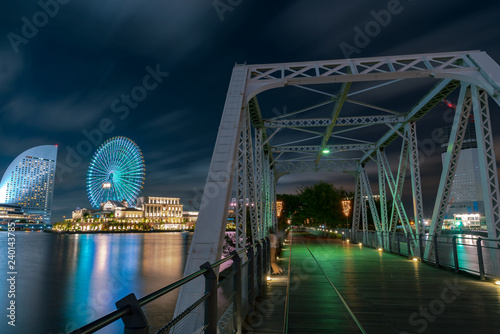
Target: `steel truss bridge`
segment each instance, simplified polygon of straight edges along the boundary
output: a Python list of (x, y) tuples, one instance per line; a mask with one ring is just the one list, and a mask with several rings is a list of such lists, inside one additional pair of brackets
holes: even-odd
[[(277, 180), (284, 175), (308, 172), (343, 172), (351, 174), (355, 183), (352, 231), (367, 231), (367, 215), (371, 213), (377, 231), (387, 233), (395, 230), (399, 220), (412, 243), (410, 250), (416, 254), (425, 251), (426, 258), (432, 256), (432, 244), (428, 243), (425, 250), (419, 250), (418, 236), (423, 232), (423, 206), (417, 130), (417, 122), (428, 114), (440, 112), (438, 105), (449, 96), (457, 101), (451, 130), (433, 210), (430, 234), (439, 235), (450, 200), (450, 193), (468, 121), (471, 115), (474, 119), (481, 181), (489, 239), (498, 239), (500, 235), (500, 203), (497, 168), (488, 101), (492, 100), (500, 105), (500, 66), (484, 52), (478, 51), (458, 52), (256, 65), (236, 65), (233, 70), (205, 187), (198, 220), (185, 270), (185, 276), (197, 271), (204, 262), (214, 263), (221, 258), (226, 223), (233, 190), (236, 190), (236, 242), (238, 250), (246, 246), (247, 220), (250, 224), (251, 238), (254, 242), (266, 236), (269, 227), (277, 227), (275, 207)], [(278, 113), (260, 109), (258, 101), (282, 90), (287, 104), (298, 100), (296, 111)], [(176, 309), (176, 315), (203, 295), (204, 283), (194, 281), (181, 288)], [(368, 168), (377, 171), (381, 208), (376, 208)], [(407, 178), (411, 186), (412, 207), (406, 208), (402, 200), (404, 183)], [(393, 207), (384, 205), (390, 199)], [(409, 223), (414, 216), (414, 226)]]

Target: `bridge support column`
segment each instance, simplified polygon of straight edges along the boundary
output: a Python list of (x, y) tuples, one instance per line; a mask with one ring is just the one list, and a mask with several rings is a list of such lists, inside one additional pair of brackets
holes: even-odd
[[(231, 194), (237, 157), (238, 141), (242, 125), (242, 117), (244, 110), (244, 96), (248, 71), (247, 67), (238, 65), (233, 70), (214, 150), (201, 202), (199, 215), (184, 272), (184, 277), (199, 270), (200, 265), (206, 262), (212, 263), (219, 260), (221, 256), (229, 204), (231, 200)], [(198, 278), (181, 287), (179, 293), (174, 316), (178, 315), (202, 296), (204, 288), (202, 278)], [(200, 311), (195, 324), (194, 320), (191, 329), (194, 333), (196, 324), (201, 322), (203, 315)], [(172, 333), (180, 333), (175, 327)]]
[[(457, 166), (465, 132), (467, 125), (472, 104), (470, 89), (468, 85), (462, 85), (460, 91), (455, 114), (448, 145), (443, 164), (443, 168), (433, 212), (429, 235), (440, 235), (444, 218), (449, 207), (449, 201), (454, 177)], [(428, 241), (426, 244), (425, 258), (431, 260), (434, 258), (434, 244)]]
[(410, 147), (409, 156), (412, 186), (413, 208), (415, 220), (415, 235), (412, 234), (412, 249), (415, 255), (420, 253), (416, 239), (423, 229), (423, 207), (421, 187), (420, 176), (419, 157), (416, 128), (416, 122), (410, 122), (406, 124)]
[(397, 228), (398, 220), (398, 216), (403, 228), (404, 233), (407, 234), (407, 231), (410, 230), (410, 226), (408, 218), (405, 210), (401, 200), (403, 187), (406, 174), (408, 157), (409, 142), (405, 136), (403, 136), (403, 140), (401, 148), (400, 159), (398, 167), (398, 172), (396, 180), (394, 187), (392, 215), (392, 220), (391, 222), (392, 226), (391, 231), (396, 232)]
[[(388, 225), (387, 199), (386, 192), (386, 181), (383, 162), (381, 160), (381, 149), (377, 149), (377, 158), (379, 189), (380, 201), (381, 215), (380, 220), (381, 218), (381, 224), (382, 232), (384, 235), (389, 232)], [(389, 238), (384, 238), (384, 248), (390, 248), (389, 242)]]
[[(487, 226), (489, 239), (498, 239), (500, 236), (500, 199), (498, 177), (494, 147), (494, 142), (492, 133), (489, 109), (488, 104), (488, 95), (486, 91), (475, 86), (471, 86), (472, 100), (476, 134), (480, 140), (477, 140), (478, 153), (479, 159), (479, 166)], [(494, 268), (494, 275), (500, 277), (499, 251), (500, 245), (499, 241), (494, 242), (490, 241), (489, 243), (492, 248), (490, 253)]]
[[(361, 182), (360, 175), (359, 172), (356, 176), (356, 184), (354, 200), (353, 207), (353, 214), (351, 228), (351, 239), (355, 239), (355, 236), (358, 236), (359, 227), (362, 201), (363, 195), (360, 184)], [(363, 228), (363, 238), (362, 242), (366, 244), (365, 236), (364, 235), (365, 232)]]
[(390, 228), (387, 229), (388, 232), (395, 232), (398, 221), (398, 216), (401, 221), (405, 233), (410, 227), (406, 212), (402, 203), (401, 197), (404, 179), (406, 172), (407, 153), (408, 141), (404, 139), (401, 153), (397, 183), (395, 181), (385, 152), (380, 151), (378, 154), (378, 160), (388, 182), (389, 187), (393, 200)]
[[(375, 227), (378, 233), (379, 244), (382, 244), (382, 240), (381, 237), (380, 232), (383, 232), (380, 221), (378, 213), (373, 196), (373, 195), (369, 180), (368, 175), (363, 165), (360, 172), (361, 177), (361, 185), (365, 195), (370, 207), (370, 212), (371, 212)], [(367, 223), (367, 219), (366, 221), (364, 216), (364, 224)], [(364, 230), (367, 230), (367, 226), (364, 225)]]
[(263, 155), (263, 148), (262, 144), (263, 136), (263, 128), (255, 128), (255, 166), (256, 200), (255, 204), (256, 208), (256, 221), (258, 225), (258, 238), (259, 240), (265, 237), (267, 231), (265, 231), (263, 222), (264, 218), (263, 211), (263, 197), (264, 193), (263, 186), (263, 163), (262, 159)]

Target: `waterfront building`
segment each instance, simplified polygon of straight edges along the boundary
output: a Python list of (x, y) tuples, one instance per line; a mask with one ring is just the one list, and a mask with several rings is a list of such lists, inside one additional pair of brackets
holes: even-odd
[[(448, 211), (445, 219), (450, 222), (455, 221), (455, 217), (461, 217), (466, 216), (475, 217), (484, 216), (484, 207), (483, 194), (480, 180), (479, 161), (475, 128), (473, 119), (471, 116), (467, 126), (458, 163), (456, 169), (451, 191)], [(443, 128), (440, 130), (442, 161), (444, 162), (445, 155), (448, 145), (449, 138), (451, 133), (451, 126)], [(471, 227), (479, 227), (480, 218), (469, 221), (471, 222), (467, 224)]]
[(26, 150), (14, 159), (5, 172), (0, 182), (0, 203), (19, 206), (26, 215), (28, 220), (38, 223), (50, 223), (52, 201), (53, 199), (54, 180), (56, 167), (57, 149), (57, 145), (42, 145)]
[(77, 208), (73, 211), (72, 212), (72, 221), (78, 221), (76, 220), (81, 219), (79, 220), (90, 217), (93, 213), (97, 212), (99, 210), (82, 208)]
[(5, 204), (0, 204), (0, 223), (17, 222), (25, 221), (29, 221), (29, 217), (22, 211), (22, 207), (17, 205)]
[(183, 211), (183, 215), (182, 213), (183, 218), (183, 222), (190, 224), (195, 224), (197, 221), (199, 212), (197, 211)]
[(72, 224), (74, 229), (86, 231), (99, 230), (134, 230), (138, 229), (169, 230), (178, 230), (191, 229), (196, 222), (197, 212), (182, 212), (183, 206), (180, 202), (180, 198), (144, 196), (139, 198), (136, 206), (130, 206), (125, 200), (121, 201), (116, 201), (110, 200), (100, 204), (99, 209), (76, 208), (72, 213)]
[(141, 208), (144, 213), (144, 217), (148, 220), (153, 222), (170, 223), (178, 224), (183, 222), (183, 218), (182, 216), (183, 210), (183, 206), (180, 202), (180, 198), (164, 197), (143, 196), (138, 198), (137, 205), (138, 208)]

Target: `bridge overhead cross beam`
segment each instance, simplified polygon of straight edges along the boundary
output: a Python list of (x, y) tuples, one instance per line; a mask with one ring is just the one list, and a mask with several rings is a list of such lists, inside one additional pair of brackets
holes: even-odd
[(272, 148), (273, 152), (316, 152), (323, 153), (323, 150), (328, 150), (328, 153), (348, 151), (360, 151), (372, 149), (375, 147), (373, 144), (341, 144), (337, 145), (328, 145), (324, 147), (312, 145), (294, 146), (276, 146)]

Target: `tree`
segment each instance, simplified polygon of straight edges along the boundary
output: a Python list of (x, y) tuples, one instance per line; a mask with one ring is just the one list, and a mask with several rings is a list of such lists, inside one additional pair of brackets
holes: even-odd
[(291, 218), (293, 223), (297, 225), (305, 224), (308, 220), (311, 225), (316, 226), (323, 225), (331, 227), (335, 227), (339, 225), (345, 224), (345, 217), (343, 214), (341, 201), (347, 197), (353, 197), (353, 194), (348, 192), (341, 188), (337, 189), (333, 185), (323, 182), (309, 187), (300, 187), (298, 195), (279, 195), (278, 198), (284, 202), (284, 211), (286, 218), (283, 219)]

